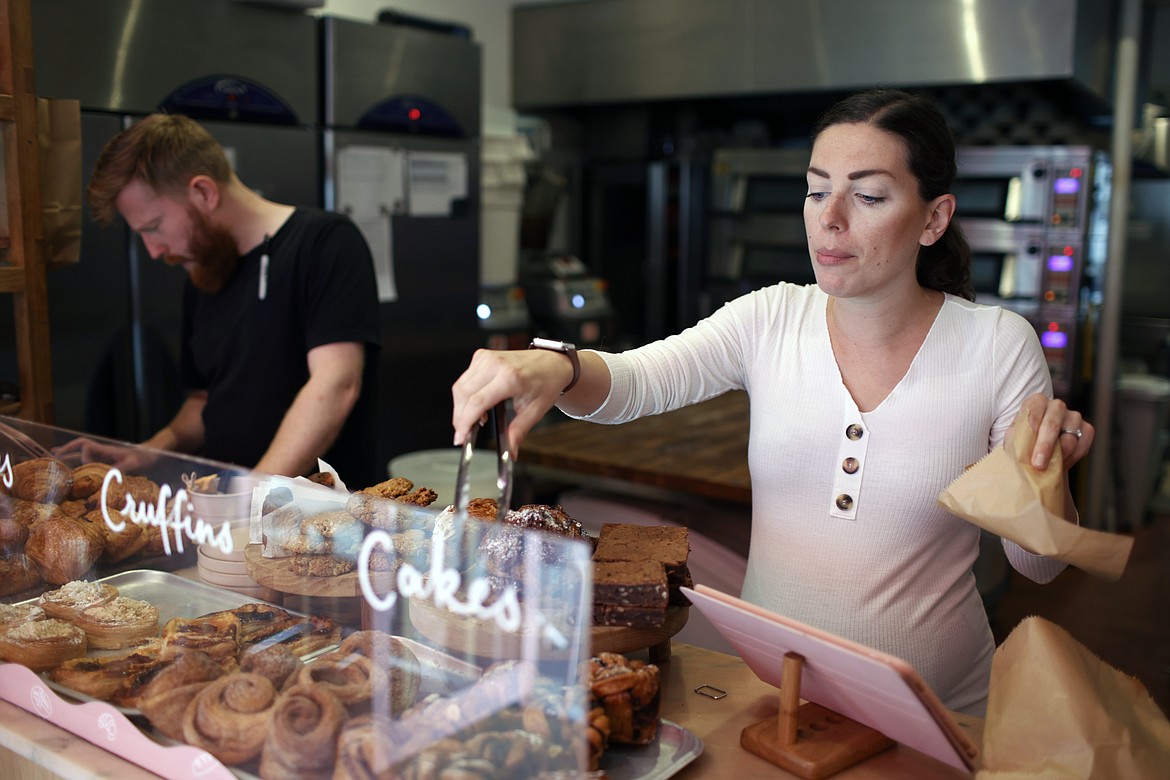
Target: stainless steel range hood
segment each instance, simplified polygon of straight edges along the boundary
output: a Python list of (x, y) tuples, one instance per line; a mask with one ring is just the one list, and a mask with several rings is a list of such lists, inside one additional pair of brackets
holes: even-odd
[(592, 0), (516, 7), (513, 11), (513, 101), (522, 110), (619, 103), (759, 95), (784, 92), (846, 90), (878, 84), (909, 87), (1015, 82), (1065, 82), (1107, 106), (1112, 86), (1113, 4), (1107, 0), (753, 0)]

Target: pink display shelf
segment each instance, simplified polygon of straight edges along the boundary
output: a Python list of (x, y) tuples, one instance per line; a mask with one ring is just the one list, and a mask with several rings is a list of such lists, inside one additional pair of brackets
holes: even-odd
[(236, 775), (206, 751), (188, 745), (164, 746), (149, 738), (122, 713), (105, 702), (70, 703), (59, 697), (40, 677), (24, 666), (9, 663), (0, 665), (0, 697), (108, 751), (161, 776), (181, 780), (237, 780)]

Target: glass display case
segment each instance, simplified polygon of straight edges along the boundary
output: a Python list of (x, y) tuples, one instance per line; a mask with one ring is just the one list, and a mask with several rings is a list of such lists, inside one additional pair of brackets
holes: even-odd
[[(677, 538), (652, 541), (664, 554), (647, 576), (618, 553), (600, 564), (593, 553), (606, 543), (554, 506), (499, 507), (494, 497), (474, 497), (465, 512), (434, 505), (435, 490), (400, 477), (353, 493), (328, 468), (310, 478), (283, 478), (0, 416), (0, 697), (165, 777), (430, 777), (449, 767), (475, 777), (574, 777), (605, 770), (607, 749), (656, 745), (660, 694), (657, 666), (623, 654), (666, 640), (686, 622), (686, 607), (677, 602), (677, 586), (687, 583), (685, 528), (679, 567)], [(608, 776), (646, 776), (625, 758)], [(625, 549), (618, 525), (610, 548)]]

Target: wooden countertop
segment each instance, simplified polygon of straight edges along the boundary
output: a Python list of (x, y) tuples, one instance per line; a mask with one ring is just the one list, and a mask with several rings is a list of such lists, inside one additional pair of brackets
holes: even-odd
[[(703, 753), (674, 776), (683, 780), (711, 777), (768, 778), (792, 778), (790, 774), (745, 751), (739, 744), (742, 728), (776, 715), (779, 704), (778, 690), (760, 681), (738, 657), (676, 642), (669, 659), (660, 663), (664, 681), (661, 717), (677, 723), (703, 741)], [(0, 776), (11, 778), (42, 778), (148, 780), (157, 776), (5, 701), (0, 701)], [(833, 776), (842, 780), (865, 780), (869, 778), (913, 777), (924, 780), (969, 777), (961, 772), (905, 746), (897, 745)], [(959, 724), (968, 729), (977, 744), (981, 743), (982, 721), (959, 715)], [(706, 683), (727, 692), (727, 697), (716, 700), (694, 692), (695, 688)]]
[(573, 475), (608, 478), (742, 504), (751, 503), (751, 487), (747, 459), (749, 418), (747, 393), (741, 391), (734, 391), (693, 406), (615, 426), (575, 420), (547, 424), (534, 429), (521, 445), (517, 463), (520, 467), (535, 466)]

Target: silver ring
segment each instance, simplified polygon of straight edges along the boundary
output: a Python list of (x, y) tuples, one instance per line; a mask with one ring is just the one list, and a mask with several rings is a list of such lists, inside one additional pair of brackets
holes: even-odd
[(1084, 432), (1080, 429), (1063, 429), (1060, 431), (1060, 435), (1064, 435), (1066, 434), (1075, 436), (1078, 440), (1082, 438)]

